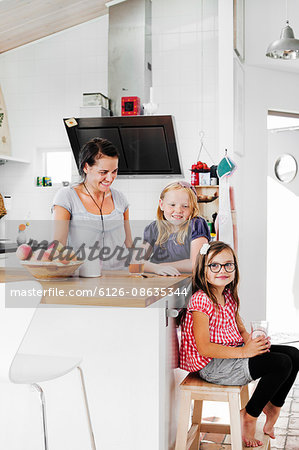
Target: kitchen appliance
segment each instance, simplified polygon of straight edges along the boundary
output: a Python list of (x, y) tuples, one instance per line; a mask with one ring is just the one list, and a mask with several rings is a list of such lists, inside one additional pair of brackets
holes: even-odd
[(148, 116), (81, 118), (72, 119), (71, 126), (69, 119), (64, 119), (64, 122), (74, 156), (78, 168), (78, 160), (80, 148), (87, 142), (93, 138), (98, 137), (107, 139), (113, 143), (119, 151), (120, 155), (119, 168), (118, 175), (124, 177), (147, 177), (167, 177), (183, 175), (177, 143), (174, 120), (174, 116), (167, 115), (163, 116)]

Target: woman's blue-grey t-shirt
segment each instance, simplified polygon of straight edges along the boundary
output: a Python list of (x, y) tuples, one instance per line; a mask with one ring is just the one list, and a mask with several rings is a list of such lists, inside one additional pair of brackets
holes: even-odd
[(153, 252), (150, 261), (154, 263), (158, 263), (173, 262), (186, 259), (190, 259), (191, 243), (194, 240), (200, 237), (205, 237), (209, 242), (211, 238), (209, 228), (205, 220), (200, 217), (198, 217), (191, 219), (187, 235), (184, 244), (179, 244), (176, 239), (177, 237), (177, 233), (172, 233), (164, 244), (160, 245), (155, 245), (158, 237), (158, 232), (157, 221), (153, 222), (146, 227), (144, 231), (144, 241), (150, 244), (153, 249)]
[(103, 216), (103, 223), (100, 215), (88, 212), (84, 206), (74, 187), (62, 187), (56, 194), (53, 200), (52, 211), (54, 206), (58, 205), (66, 209), (71, 214), (69, 225), (68, 244), (76, 250), (83, 244), (86, 248), (94, 245), (97, 241), (100, 247), (104, 247), (110, 250), (111, 259), (108, 253), (103, 261), (103, 268), (107, 270), (109, 269), (118, 270), (124, 269), (125, 259), (116, 257), (126, 251), (125, 244), (124, 213), (127, 209), (129, 205), (127, 200), (123, 193), (115, 189), (111, 188), (110, 189), (114, 205), (114, 210), (109, 214)]

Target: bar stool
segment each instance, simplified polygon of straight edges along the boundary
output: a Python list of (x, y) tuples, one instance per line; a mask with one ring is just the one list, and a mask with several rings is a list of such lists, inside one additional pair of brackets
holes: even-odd
[[(41, 405), (43, 432), (43, 446), (44, 450), (49, 450), (48, 444), (45, 396), (41, 387), (38, 383), (55, 379), (68, 373), (77, 368), (79, 372), (90, 437), (91, 446), (92, 450), (96, 450), (94, 437), (88, 403), (83, 371), (80, 365), (82, 357), (67, 357), (40, 355), (20, 354), (19, 350), (27, 332), (35, 312), (41, 300), (41, 295), (37, 294), (42, 292), (42, 287), (40, 283), (34, 280), (27, 280), (25, 281), (13, 282), (5, 284), (0, 284), (0, 381), (18, 384), (31, 384), (39, 394)], [(36, 295), (27, 296), (21, 297), (15, 294), (22, 292), (32, 292), (35, 290)]]
[[(179, 421), (177, 433), (175, 450), (183, 450), (187, 449), (194, 450), (198, 450), (200, 441), (200, 433), (203, 432), (227, 434), (231, 434), (231, 446), (232, 450), (239, 450), (243, 449), (241, 432), (240, 409), (244, 408), (247, 403), (249, 398), (248, 385), (242, 386), (224, 386), (206, 382), (195, 373), (191, 373), (180, 383), (180, 400)], [(208, 401), (225, 402), (229, 402), (230, 425), (226, 424), (207, 424), (201, 423), (202, 419), (202, 409), (204, 400)], [(258, 438), (264, 443), (263, 449), (267, 450), (270, 449), (270, 437), (265, 435)], [(192, 419), (192, 425), (188, 432), (191, 403), (193, 399), (194, 405)]]

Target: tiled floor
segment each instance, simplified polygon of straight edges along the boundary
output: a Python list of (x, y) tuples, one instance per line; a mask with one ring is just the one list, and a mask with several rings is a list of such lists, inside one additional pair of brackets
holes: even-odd
[[(271, 450), (281, 449), (286, 450), (299, 450), (299, 374), (295, 383), (283, 407), (275, 428), (276, 435), (276, 439), (271, 441)], [(200, 450), (231, 450), (230, 440), (230, 436), (207, 433), (202, 436), (200, 447)], [(206, 402), (204, 405), (203, 418), (208, 421), (229, 422), (228, 417), (228, 411), (225, 404), (217, 404), (217, 417), (211, 415), (215, 413), (215, 403)], [(259, 420), (263, 425), (265, 418), (264, 413), (262, 414)]]

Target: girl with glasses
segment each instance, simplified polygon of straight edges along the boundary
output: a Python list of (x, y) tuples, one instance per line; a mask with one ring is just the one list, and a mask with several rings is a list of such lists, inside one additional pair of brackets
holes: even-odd
[(153, 222), (144, 229), (144, 241), (148, 260), (145, 264), (145, 272), (152, 272), (162, 275), (169, 275), (173, 276), (180, 275), (181, 272), (191, 272), (198, 253), (203, 244), (210, 242), (210, 234), (208, 226), (206, 222), (203, 218), (199, 217), (199, 213), (195, 188), (188, 183), (183, 181), (172, 183), (165, 187), (160, 196), (157, 214), (157, 220)]
[(216, 241), (202, 247), (197, 259), (193, 276), (193, 294), (186, 309), (180, 313), (181, 331), (180, 367), (190, 372), (197, 372), (205, 381), (225, 385), (243, 385), (260, 378), (259, 382), (251, 398), (245, 408), (241, 410), (242, 437), (245, 447), (258, 447), (263, 443), (255, 438), (256, 420), (263, 410), (266, 416), (266, 420), (263, 431), (274, 439), (274, 426), (279, 416), (280, 410), (296, 378), (299, 368), (299, 350), (291, 346), (279, 345), (271, 345), (269, 339), (261, 336), (253, 339), (246, 329), (239, 314), (239, 300), (238, 293), (239, 271), (236, 257), (234, 252), (230, 246), (220, 241)]

